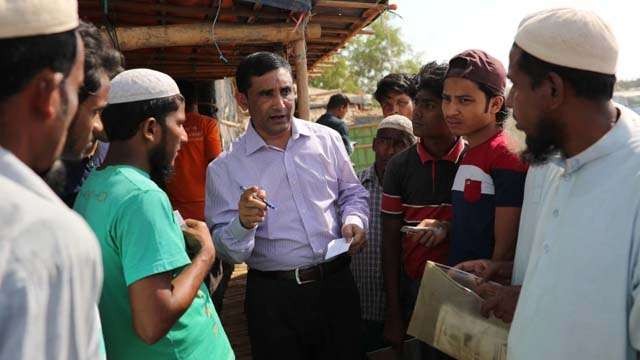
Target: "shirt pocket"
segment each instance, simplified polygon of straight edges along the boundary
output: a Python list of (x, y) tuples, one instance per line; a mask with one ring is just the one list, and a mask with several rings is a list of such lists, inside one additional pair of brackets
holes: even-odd
[(307, 140), (305, 146), (300, 148), (293, 158), (299, 183), (299, 190), (301, 190), (301, 195), (314, 204), (319, 204), (335, 200), (338, 196), (337, 192), (339, 180), (333, 157), (332, 159), (318, 139), (312, 138)]
[(480, 200), (482, 192), (482, 182), (479, 180), (466, 179), (464, 186), (464, 200), (470, 203), (474, 203)]
[(300, 190), (302, 190), (302, 195), (307, 199), (313, 201), (326, 201), (331, 200), (338, 195), (333, 192), (334, 186), (337, 185), (337, 179), (327, 167), (319, 156), (305, 158), (304, 165), (300, 162), (297, 167), (297, 173), (300, 183)]

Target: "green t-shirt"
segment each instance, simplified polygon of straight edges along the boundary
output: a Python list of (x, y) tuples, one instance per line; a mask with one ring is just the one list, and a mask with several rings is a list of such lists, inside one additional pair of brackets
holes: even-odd
[(129, 166), (110, 166), (102, 170), (95, 170), (84, 183), (73, 207), (84, 217), (98, 237), (101, 246), (104, 269), (104, 283), (99, 306), (108, 360), (130, 359), (142, 360), (179, 359), (205, 359), (226, 360), (235, 358), (233, 352), (205, 286), (202, 285), (191, 305), (163, 338), (153, 345), (147, 345), (137, 335), (134, 329), (127, 287), (136, 281), (154, 274), (170, 271), (175, 277), (190, 261), (186, 253), (183, 235), (173, 216), (172, 208), (167, 196), (142, 170)]

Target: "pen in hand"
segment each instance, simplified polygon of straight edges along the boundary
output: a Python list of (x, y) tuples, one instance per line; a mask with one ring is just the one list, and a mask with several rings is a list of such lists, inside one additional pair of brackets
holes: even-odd
[[(269, 208), (275, 210), (276, 208), (276, 207), (268, 202), (264, 199), (262, 198), (258, 198)], [(248, 187), (244, 186), (240, 186), (240, 188), (243, 192), (244, 191), (248, 190)]]

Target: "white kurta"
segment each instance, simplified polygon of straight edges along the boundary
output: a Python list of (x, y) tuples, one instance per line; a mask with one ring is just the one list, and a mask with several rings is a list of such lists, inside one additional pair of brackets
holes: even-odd
[(509, 338), (508, 353), (509, 359), (635, 359), (640, 345), (640, 268), (638, 261), (640, 241), (640, 131), (637, 124), (639, 116), (621, 107), (621, 116), (618, 122), (603, 138), (581, 153), (569, 159), (560, 159), (535, 169), (528, 179), (525, 200), (529, 209), (523, 210), (514, 273), (514, 283), (524, 281)]
[(64, 205), (42, 180), (30, 169), (5, 149), (0, 148), (0, 359), (24, 360), (57, 359), (96, 359), (100, 357), (100, 327), (96, 309), (102, 284), (102, 268), (100, 251), (96, 238), (83, 220)]
[(528, 170), (525, 185), (523, 203), (520, 220), (518, 238), (514, 262), (514, 266), (512, 280), (512, 285), (522, 285), (527, 267), (535, 231), (538, 225), (540, 208), (542, 199), (548, 191), (551, 184), (547, 179), (551, 176), (550, 173), (559, 167), (553, 163), (541, 166), (530, 166)]

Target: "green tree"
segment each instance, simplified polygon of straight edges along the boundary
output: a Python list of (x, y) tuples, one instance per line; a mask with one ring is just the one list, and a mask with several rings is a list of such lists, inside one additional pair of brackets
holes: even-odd
[(313, 86), (328, 89), (339, 89), (350, 92), (362, 91), (366, 93), (373, 93), (378, 80), (387, 74), (393, 72), (399, 72), (416, 73), (420, 67), (419, 56), (414, 53), (410, 46), (403, 41), (400, 35), (400, 28), (390, 24), (389, 15), (385, 13), (381, 16), (367, 28), (373, 34), (369, 35), (358, 35), (338, 54), (332, 57), (334, 64), (311, 82)]
[(360, 91), (360, 89), (350, 72), (348, 61), (345, 56), (338, 54), (331, 59), (334, 61), (331, 68), (327, 68), (321, 75), (311, 80), (312, 86), (324, 89), (339, 89), (346, 92), (356, 93)]

